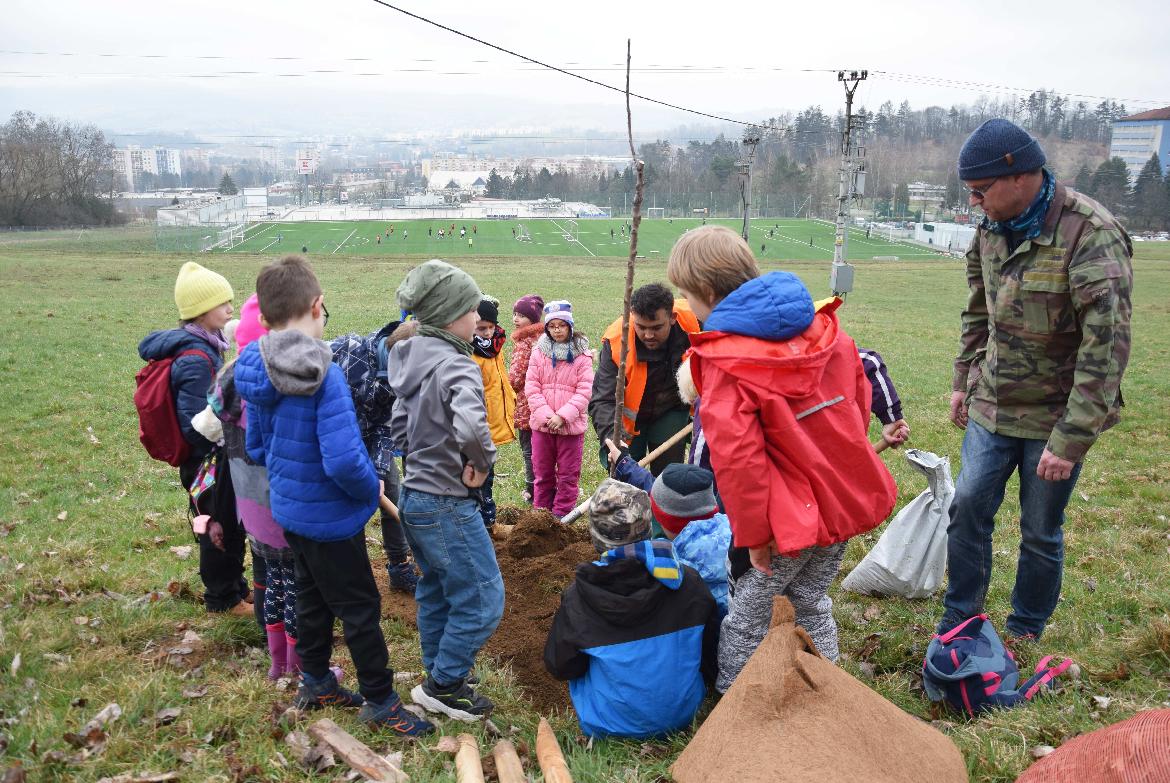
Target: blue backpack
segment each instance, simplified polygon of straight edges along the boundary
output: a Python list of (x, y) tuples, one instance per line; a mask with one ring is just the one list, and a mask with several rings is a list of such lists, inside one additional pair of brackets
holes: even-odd
[(980, 614), (961, 623), (944, 634), (933, 636), (924, 659), (923, 684), (928, 697), (934, 702), (947, 701), (954, 707), (972, 716), (985, 709), (993, 707), (1011, 707), (1030, 700), (1044, 689), (1051, 688), (1053, 679), (1067, 669), (1073, 661), (1067, 659), (1055, 667), (1048, 664), (1054, 656), (1046, 656), (1037, 665), (1033, 676), (1021, 683), (1019, 669), (1010, 650), (1006, 648), (986, 614)]

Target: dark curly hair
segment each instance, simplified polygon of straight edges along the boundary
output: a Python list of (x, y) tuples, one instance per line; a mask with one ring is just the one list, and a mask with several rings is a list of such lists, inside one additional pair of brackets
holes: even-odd
[(674, 304), (674, 296), (670, 289), (661, 283), (651, 283), (638, 288), (633, 293), (631, 299), (631, 311), (641, 317), (647, 319), (653, 319), (660, 310), (665, 310), (668, 315), (672, 312)]

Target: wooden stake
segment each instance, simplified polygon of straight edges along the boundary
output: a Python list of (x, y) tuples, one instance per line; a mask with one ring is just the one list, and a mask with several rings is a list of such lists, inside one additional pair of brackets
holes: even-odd
[[(638, 466), (645, 467), (693, 431), (693, 422), (687, 425), (658, 447), (637, 462)], [(561, 521), (567, 524), (574, 522), (588, 509), (591, 499), (587, 499), (563, 517)]]
[[(620, 358), (615, 389), (614, 438), (616, 443), (623, 440), (624, 429), (623, 420), (627, 358), (630, 347), (629, 341), (630, 304), (632, 295), (638, 239), (644, 188), (644, 162), (637, 159), (632, 136), (632, 114), (630, 106), (630, 89), (631, 41), (627, 38), (627, 63), (625, 96), (626, 100), (628, 137), (632, 163), (636, 174), (636, 184), (631, 223), (630, 246), (624, 292)], [(613, 465), (609, 474), (613, 476)]]
[(572, 777), (550, 725), (546, 719), (542, 717), (538, 727), (536, 742), (536, 751), (538, 762), (544, 778), (545, 783), (572, 783)]
[(309, 726), (308, 732), (317, 739), (329, 745), (346, 764), (375, 783), (409, 783), (409, 778), (404, 772), (388, 762), (329, 719), (321, 719)]
[(457, 736), (458, 748), (455, 755), (456, 777), (457, 783), (484, 783), (484, 774), (482, 769), (478, 744), (473, 736), (465, 733)]
[(527, 779), (524, 773), (520, 758), (513, 743), (503, 738), (493, 748), (492, 752), (496, 765), (496, 771), (499, 783), (527, 783)]
[(379, 496), (379, 504), (380, 508), (392, 517), (396, 521), (401, 523), (401, 519), (397, 507), (385, 494)]

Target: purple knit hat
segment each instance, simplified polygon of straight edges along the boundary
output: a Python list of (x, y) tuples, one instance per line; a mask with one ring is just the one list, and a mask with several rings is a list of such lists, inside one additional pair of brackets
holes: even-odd
[(517, 300), (512, 311), (528, 318), (533, 324), (540, 323), (544, 304), (543, 298), (537, 294), (528, 294)]

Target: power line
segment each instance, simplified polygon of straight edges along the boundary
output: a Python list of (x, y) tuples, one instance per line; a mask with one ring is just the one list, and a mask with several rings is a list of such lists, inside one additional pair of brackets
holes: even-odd
[(1134, 97), (1115, 97), (1067, 92), (1045, 88), (1014, 87), (1000, 84), (953, 79), (941, 77), (875, 70), (870, 74), (879, 74), (888, 80), (927, 86), (945, 87), (968, 90), (986, 90), (1024, 94), (1030, 94), (1045, 91), (1049, 93), (1074, 98), (1082, 98), (1120, 102), (1142, 103), (1166, 105), (1170, 100), (1147, 99)]
[[(422, 22), (480, 44), (539, 66), (606, 89), (625, 95), (625, 89), (552, 65), (476, 37), (386, 2), (386, 0), (372, 0), (377, 4)], [(631, 92), (630, 96), (655, 104), (700, 116), (749, 127), (757, 124), (697, 110)]]

